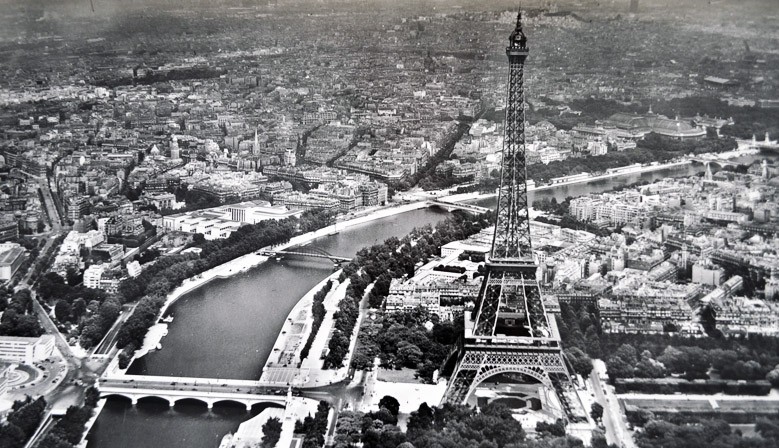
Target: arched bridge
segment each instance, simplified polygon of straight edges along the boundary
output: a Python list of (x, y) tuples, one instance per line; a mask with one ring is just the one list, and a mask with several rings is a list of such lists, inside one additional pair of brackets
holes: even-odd
[(726, 166), (735, 167), (739, 166), (741, 163), (735, 161), (731, 161), (727, 159), (698, 157), (689, 158), (691, 161), (703, 164), (703, 165), (710, 164), (720, 169), (726, 167)]
[(464, 203), (448, 202), (438, 199), (434, 200), (430, 200), (429, 203), (449, 210), (454, 210), (456, 209), (463, 210), (475, 213), (484, 213), (491, 210), (487, 208), (471, 204)]
[(318, 258), (328, 259), (336, 263), (348, 262), (352, 260), (351, 258), (342, 257), (333, 255), (322, 249), (314, 247), (299, 247), (294, 249), (272, 250), (261, 250), (257, 253), (260, 255), (273, 257), (281, 255), (291, 255)]
[(172, 407), (178, 402), (184, 400), (192, 400), (202, 402), (210, 409), (217, 403), (224, 402), (230, 402), (243, 404), (249, 412), (255, 404), (267, 403), (284, 406), (287, 398), (287, 389), (263, 386), (257, 381), (208, 379), (171, 377), (137, 376), (132, 375), (113, 378), (103, 378), (98, 381), (98, 388), (101, 397), (118, 396), (129, 399), (134, 406), (140, 399), (155, 398), (165, 400)]

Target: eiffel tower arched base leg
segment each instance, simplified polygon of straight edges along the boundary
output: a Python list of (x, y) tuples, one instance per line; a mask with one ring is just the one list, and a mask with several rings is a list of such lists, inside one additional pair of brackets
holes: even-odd
[(448, 385), (443, 402), (454, 404), (465, 404), (478, 386), (489, 377), (505, 373), (520, 373), (532, 378), (549, 388), (554, 388), (554, 383), (550, 375), (561, 376), (570, 380), (561, 351), (548, 351), (540, 352), (517, 350), (483, 350), (466, 348), (463, 356), (458, 363)]

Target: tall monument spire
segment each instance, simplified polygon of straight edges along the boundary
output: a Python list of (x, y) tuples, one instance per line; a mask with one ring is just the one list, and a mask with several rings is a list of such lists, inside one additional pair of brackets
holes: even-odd
[(527, 202), (525, 150), (524, 75), (524, 63), (529, 53), (526, 37), (523, 30), (521, 10), (517, 16), (516, 26), (510, 35), (506, 51), (509, 62), (509, 77), (508, 82), (501, 183), (499, 191), (495, 234), (492, 242), (491, 258), (496, 261), (501, 260), (507, 261), (521, 259), (532, 260)]
[(473, 310), (464, 312), (465, 328), (458, 363), (448, 385), (445, 400), (454, 403), (465, 403), (480, 383), (492, 376), (503, 373), (519, 373), (548, 387), (559, 387), (561, 382), (570, 383), (569, 374), (562, 355), (559, 336), (551, 319), (546, 313), (536, 277), (537, 266), (533, 256), (530, 232), (526, 181), (524, 87), (524, 65), (529, 53), (520, 12), (506, 48), (509, 66), (504, 141), (502, 155), (501, 179), (496, 210), (495, 231), (481, 288)]

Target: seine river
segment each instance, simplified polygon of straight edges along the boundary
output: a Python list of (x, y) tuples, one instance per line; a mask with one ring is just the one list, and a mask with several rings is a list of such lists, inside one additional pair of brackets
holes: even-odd
[[(315, 259), (296, 260), (286, 259), (279, 262), (269, 261), (248, 272), (227, 279), (215, 280), (179, 299), (168, 311), (175, 318), (162, 342), (162, 349), (151, 353), (133, 363), (129, 373), (136, 374), (241, 379), (257, 379), (286, 317), (299, 298), (333, 271), (331, 262)], [(173, 408), (153, 400), (143, 400), (135, 407), (125, 400), (112, 398), (108, 400), (88, 438), (88, 448), (144, 448), (148, 447), (215, 448), (226, 433), (235, 431), (239, 424), (259, 412), (257, 407), (251, 415), (243, 406), (217, 405), (211, 411), (196, 403), (179, 404)], [(323, 249), (334, 255), (350, 257), (363, 247), (378, 243), (392, 236), (402, 237), (415, 227), (438, 222), (447, 216), (446, 212), (436, 209), (421, 209), (363, 224), (312, 242), (311, 246)], [(567, 197), (599, 192), (639, 182), (647, 182), (666, 177), (691, 175), (704, 169), (701, 165), (685, 166), (532, 192), (529, 200), (554, 197), (561, 201)], [(495, 199), (480, 201), (484, 206), (494, 206)]]

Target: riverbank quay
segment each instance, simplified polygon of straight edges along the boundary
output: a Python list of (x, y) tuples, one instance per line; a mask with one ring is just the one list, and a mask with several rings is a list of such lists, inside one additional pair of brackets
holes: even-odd
[(97, 420), (99, 415), (106, 403), (106, 399), (104, 398), (99, 400), (96, 406), (92, 411), (92, 414), (90, 418), (85, 424), (80, 443), (76, 446), (79, 448), (86, 448), (88, 442), (87, 437), (91, 429)]
[[(594, 182), (602, 180), (663, 170), (691, 164), (694, 162), (688, 159), (661, 164), (638, 167), (633, 169), (593, 176), (572, 179), (555, 183), (539, 185), (532, 185), (528, 187), (528, 192), (541, 191), (578, 184)], [(497, 192), (471, 192), (465, 193), (455, 194), (438, 198), (442, 202), (454, 202), (471, 201), (490, 198), (496, 196)], [(750, 154), (739, 153), (738, 156)]]
[(347, 219), (311, 232), (291, 238), (288, 242), (263, 249), (266, 250), (282, 250), (310, 242), (318, 238), (324, 237), (348, 228), (380, 219), (432, 206), (426, 200), (412, 203), (388, 206), (376, 209), (366, 214), (360, 214), (353, 217), (347, 217)]
[[(241, 423), (237, 431), (233, 434), (225, 434), (218, 448), (250, 448), (260, 446), (263, 436), (262, 426), (272, 418), (278, 418), (282, 424), (281, 434), (275, 446), (280, 447), (288, 447), (301, 446), (303, 441), (293, 435), (296, 422), (316, 413), (318, 401), (310, 399), (288, 395), (284, 408), (277, 408), (273, 407), (264, 409), (261, 413), (251, 419)], [(329, 421), (334, 418), (334, 411), (330, 410)]]
[(345, 299), (347, 289), (349, 285), (349, 279), (334, 290), (332, 295), (327, 298), (325, 305), (326, 315), (312, 346), (308, 357), (303, 362), (302, 367), (307, 373), (303, 387), (315, 387), (327, 385), (339, 382), (345, 379), (348, 373), (349, 362), (357, 336), (357, 331), (359, 327), (355, 328), (350, 340), (350, 350), (345, 360), (345, 367), (338, 369), (323, 369), (324, 358), (323, 354), (327, 348), (332, 334), (336, 311), (340, 302)]
[[(344, 366), (338, 369), (323, 369), (324, 358), (330, 339), (334, 330), (335, 314), (338, 310), (339, 303), (346, 297), (346, 292), (350, 283), (348, 279), (341, 283), (337, 281), (341, 271), (338, 271), (315, 286), (300, 300), (289, 314), (263, 370), (260, 382), (264, 384), (288, 386), (292, 385), (303, 388), (313, 388), (341, 382), (347, 378), (351, 358), (355, 348), (360, 324), (368, 313), (367, 297), (373, 285), (368, 286), (360, 303), (360, 312), (356, 326), (351, 336), (349, 350), (344, 360)], [(325, 315), (311, 346), (307, 357), (300, 362), (301, 350), (312, 329), (313, 318), (311, 312), (314, 296), (328, 281), (334, 281), (333, 286), (323, 301)], [(303, 325), (306, 327), (303, 331), (295, 331)]]
[(555, 183), (551, 183), (538, 186), (530, 186), (527, 191), (541, 191), (558, 187), (591, 182), (629, 175), (640, 174), (650, 172), (692, 164), (692, 160), (687, 159), (683, 160), (661, 164), (644, 166), (621, 170), (594, 176), (576, 178)]
[(286, 386), (291, 385), (302, 386), (306, 381), (308, 365), (301, 365), (300, 355), (306, 341), (313, 330), (313, 298), (329, 281), (333, 282), (333, 286), (326, 296), (323, 302), (326, 314), (309, 351), (309, 357), (318, 355), (323, 350), (318, 344), (322, 332), (329, 332), (332, 327), (332, 315), (337, 308), (337, 300), (333, 301), (340, 290), (344, 291), (348, 284), (348, 279), (343, 283), (337, 282), (342, 270), (338, 270), (316, 285), (300, 299), (290, 312), (281, 329), (263, 369), (260, 379), (261, 383)]
[[(295, 306), (287, 318), (263, 370), (260, 383), (271, 385), (288, 386), (292, 385), (303, 388), (313, 388), (337, 383), (347, 379), (351, 359), (356, 345), (359, 326), (369, 311), (367, 297), (373, 285), (368, 286), (360, 303), (360, 311), (357, 323), (351, 336), (349, 350), (344, 360), (344, 366), (337, 369), (323, 369), (324, 357), (334, 329), (335, 314), (338, 310), (339, 304), (346, 296), (346, 292), (350, 283), (348, 279), (341, 283), (337, 282), (340, 270), (322, 281), (309, 291)], [(334, 281), (333, 286), (323, 301), (325, 315), (311, 345), (308, 356), (300, 362), (300, 354), (305, 342), (312, 330), (313, 318), (311, 310), (314, 296), (328, 281)]]

